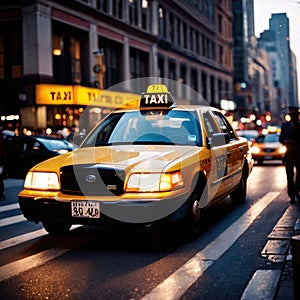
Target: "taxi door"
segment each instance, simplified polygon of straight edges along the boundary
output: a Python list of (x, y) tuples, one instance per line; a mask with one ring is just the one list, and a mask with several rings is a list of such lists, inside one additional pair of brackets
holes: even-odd
[(210, 146), (213, 134), (217, 134), (221, 133), (220, 129), (215, 118), (209, 111), (205, 111), (202, 115), (207, 136), (206, 139), (207, 139), (206, 144), (209, 149), (210, 147), (211, 156), (211, 168), (210, 173), (207, 180), (208, 184), (208, 189), (210, 202), (214, 198), (220, 197), (230, 190), (232, 182), (231, 176), (232, 168), (232, 159), (230, 145), (225, 144), (213, 146)]
[(231, 177), (232, 186), (236, 186), (240, 181), (242, 175), (242, 171), (244, 158), (244, 154), (246, 150), (245, 147), (237, 138), (232, 127), (224, 115), (220, 112), (214, 111), (213, 113), (219, 125), (222, 132), (227, 133), (230, 137), (230, 142), (226, 146), (226, 153), (228, 162), (228, 166), (229, 170), (228, 171)]

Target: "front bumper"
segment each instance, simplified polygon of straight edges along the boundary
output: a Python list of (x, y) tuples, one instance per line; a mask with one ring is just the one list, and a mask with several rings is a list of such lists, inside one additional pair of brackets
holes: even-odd
[(252, 154), (252, 158), (255, 160), (282, 160), (284, 156), (283, 154), (269, 154), (265, 153), (267, 154)]
[(63, 222), (71, 224), (96, 225), (106, 224), (129, 223), (146, 224), (160, 222), (175, 222), (185, 217), (188, 209), (188, 195), (183, 195), (170, 199), (171, 198), (160, 200), (129, 200), (129, 199), (111, 202), (100, 202), (100, 218), (84, 218), (72, 217), (71, 212), (71, 205), (70, 201), (59, 201), (56, 199), (44, 197), (45, 198), (37, 198), (22, 196), (19, 195), (18, 199), (21, 211), (27, 220), (37, 223), (46, 221), (51, 222)]

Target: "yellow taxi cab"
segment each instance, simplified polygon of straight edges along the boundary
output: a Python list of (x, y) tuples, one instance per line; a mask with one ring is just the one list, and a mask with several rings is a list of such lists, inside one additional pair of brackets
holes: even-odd
[(196, 234), (201, 230), (201, 212), (211, 204), (229, 195), (233, 202), (243, 202), (246, 196), (246, 183), (253, 166), (253, 162), (246, 139), (238, 137), (226, 118), (218, 109), (207, 106), (178, 106), (165, 85), (149, 85), (146, 93), (142, 93), (138, 109), (117, 110), (106, 117), (86, 136), (80, 146), (74, 151), (45, 161), (31, 168), (26, 177), (23, 190), (19, 194), (18, 199), (22, 213), (29, 221), (42, 222), (45, 229), (51, 234), (67, 232), (73, 224), (97, 224), (118, 223), (153, 224), (179, 221), (189, 233)]
[(264, 161), (279, 160), (283, 161), (284, 156), (287, 149), (286, 148), (283, 144), (279, 142), (279, 137), (280, 133), (275, 132), (277, 133), (271, 133), (264, 135), (259, 135), (255, 140), (252, 145), (250, 149), (252, 156), (252, 157), (257, 163), (261, 165)]

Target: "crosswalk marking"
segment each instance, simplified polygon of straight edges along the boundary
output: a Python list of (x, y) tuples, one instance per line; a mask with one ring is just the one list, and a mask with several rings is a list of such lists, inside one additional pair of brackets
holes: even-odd
[(271, 202), (274, 199), (281, 193), (279, 192), (271, 192), (267, 194), (259, 201), (255, 204), (227, 229), (201, 251), (197, 253), (188, 261), (171, 275), (142, 298), (143, 300), (170, 299), (170, 300), (179, 299), (198, 278), (202, 276), (206, 269), (210, 266), (225, 253), (228, 249), (248, 228), (255, 219)]
[(39, 230), (38, 230), (24, 234), (17, 236), (14, 237), (7, 240), (3, 241), (0, 242), (0, 251), (16, 245), (23, 243), (28, 241), (42, 236), (47, 234), (48, 233), (44, 230), (46, 229), (41, 229)]
[(10, 217), (2, 219), (0, 219), (0, 227), (1, 227), (14, 224), (17, 223), (25, 221), (27, 219), (22, 215), (18, 215), (16, 216)]
[(10, 211), (11, 210), (15, 209), (19, 209), (19, 205), (18, 203), (14, 203), (16, 204), (12, 204), (3, 206), (0, 207), (0, 212)]
[(53, 249), (46, 250), (37, 254), (27, 257), (0, 267), (0, 282), (9, 278), (17, 275), (26, 271), (30, 269), (41, 265), (45, 263), (50, 260), (62, 255), (71, 250), (72, 249), (64, 248), (51, 248)]
[[(24, 234), (16, 236), (7, 240), (1, 241), (0, 244), (0, 251), (17, 245), (43, 236), (48, 234), (45, 229), (42, 228), (42, 229), (31, 232)], [(76, 228), (83, 226), (81, 225), (72, 225), (71, 229), (69, 230), (72, 230)]]

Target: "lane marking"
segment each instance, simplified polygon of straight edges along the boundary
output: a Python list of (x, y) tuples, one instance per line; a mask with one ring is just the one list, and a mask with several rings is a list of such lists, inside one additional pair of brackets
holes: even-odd
[(2, 227), (14, 224), (28, 220), (22, 215), (18, 215), (16, 216), (10, 217), (2, 219), (0, 219), (0, 227)]
[(41, 265), (45, 263), (50, 260), (62, 255), (71, 250), (71, 249), (64, 248), (66, 249), (60, 248), (51, 248), (53, 249), (46, 250), (37, 254), (19, 260), (0, 267), (0, 282), (9, 278), (17, 275), (26, 271), (30, 269)]
[(201, 277), (204, 272), (230, 248), (233, 244), (249, 227), (252, 223), (259, 215), (281, 192), (270, 192), (257, 202), (228, 228), (202, 250), (197, 253), (189, 260), (172, 274), (142, 298), (144, 300), (171, 299), (169, 300), (179, 299), (197, 279)]
[(3, 212), (15, 209), (19, 209), (20, 208), (18, 203), (9, 205), (1, 206), (0, 208), (0, 212)]
[[(20, 235), (14, 237), (0, 242), (0, 251), (17, 245), (24, 243), (29, 241), (49, 234), (48, 233), (44, 228), (38, 230), (24, 234)], [(70, 231), (82, 226), (84, 225), (72, 225)]]
[(38, 230), (21, 235), (16, 236), (14, 237), (0, 242), (0, 251), (17, 245), (28, 241), (45, 235), (48, 234), (45, 230), (46, 229), (41, 229), (39, 230)]
[[(27, 257), (7, 264), (0, 267), (0, 282), (7, 279), (20, 274), (31, 269), (42, 265), (49, 261), (62, 255), (79, 247), (85, 243), (93, 239), (95, 237), (93, 235), (89, 236), (84, 236), (79, 239), (75, 239), (72, 247), (67, 246), (71, 241), (67, 239), (58, 246), (59, 247), (49, 249), (33, 255)], [(81, 225), (72, 225), (72, 229), (83, 226)]]

